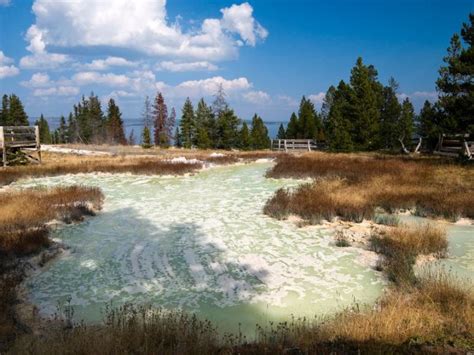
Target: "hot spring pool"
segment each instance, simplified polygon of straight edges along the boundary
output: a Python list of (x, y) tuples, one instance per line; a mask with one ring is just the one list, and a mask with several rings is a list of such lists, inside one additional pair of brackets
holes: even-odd
[(31, 300), (44, 316), (56, 313), (58, 304), (70, 298), (77, 320), (91, 322), (100, 321), (106, 304), (117, 306), (129, 302), (162, 306), (169, 309), (181, 308), (213, 321), (224, 331), (236, 331), (239, 323), (246, 334), (253, 334), (256, 322), (262, 325), (270, 321), (280, 321), (295, 317), (329, 314), (354, 303), (372, 303), (381, 293), (384, 284), (379, 274), (357, 261), (357, 250), (333, 247), (331, 232), (316, 228), (298, 228), (291, 223), (272, 219), (262, 213), (263, 204), (279, 187), (297, 185), (298, 181), (267, 179), (263, 176), (271, 163), (255, 163), (251, 164), (211, 168), (192, 176), (178, 177), (159, 177), (124, 175), (80, 175), (43, 178), (18, 182), (16, 186), (21, 187), (81, 184), (100, 187), (106, 196), (103, 211), (96, 216), (76, 225), (64, 226), (53, 232), (53, 236), (70, 247), (69, 251), (52, 262), (39, 273), (26, 281)]

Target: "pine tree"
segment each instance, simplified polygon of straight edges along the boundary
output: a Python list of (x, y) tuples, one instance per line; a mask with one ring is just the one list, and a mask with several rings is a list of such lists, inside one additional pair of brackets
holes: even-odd
[(154, 140), (155, 144), (164, 147), (169, 146), (168, 133), (168, 112), (166, 104), (163, 95), (159, 91), (152, 106), (152, 113), (154, 121)]
[[(437, 87), (440, 94), (439, 100), (442, 110), (445, 114), (441, 123), (441, 129), (446, 132), (457, 133), (474, 133), (474, 26), (474, 13), (469, 14), (469, 23), (464, 23), (461, 32), (461, 36), (454, 34), (451, 41), (447, 56), (444, 58), (445, 66), (441, 67), (439, 71), (440, 77), (437, 81)], [(461, 42), (461, 38), (467, 46), (463, 47)]]
[(270, 139), (268, 135), (268, 130), (263, 121), (262, 118), (255, 114), (252, 119), (252, 124), (250, 136), (251, 136), (251, 140), (252, 148), (257, 150), (264, 149), (268, 149), (270, 146)]
[(35, 122), (35, 125), (39, 127), (40, 142), (43, 144), (51, 144), (52, 142), (51, 131), (50, 133), (49, 125), (47, 121), (41, 113), (40, 118), (40, 119)]
[(63, 144), (68, 142), (67, 137), (67, 128), (66, 121), (64, 116), (61, 116), (60, 119), (60, 123), (58, 129), (56, 130), (57, 134), (56, 144)]
[(78, 128), (77, 121), (75, 117), (71, 112), (68, 117), (67, 130), (66, 137), (67, 135), (67, 143), (76, 143), (79, 141), (78, 136)]
[(127, 140), (124, 132), (123, 121), (121, 117), (121, 113), (119, 108), (116, 104), (113, 98), (110, 98), (107, 111), (106, 132), (107, 142), (110, 144), (116, 144), (125, 145), (127, 144)]
[(317, 134), (316, 119), (317, 121), (314, 105), (311, 101), (312, 100), (306, 99), (303, 95), (300, 105), (298, 117), (298, 127), (297, 138), (304, 139), (314, 139)]
[(341, 81), (334, 93), (333, 101), (327, 119), (327, 132), (329, 148), (334, 151), (351, 151), (354, 149), (353, 134), (353, 126), (352, 124), (354, 112), (353, 108), (351, 104), (353, 93), (352, 88), (343, 81)]
[(286, 139), (296, 139), (298, 134), (298, 119), (295, 113), (293, 112), (290, 118), (290, 120), (287, 127), (286, 134)]
[(277, 135), (277, 139), (285, 139), (286, 135), (286, 132), (284, 127), (282, 123), (281, 123), (279, 127)]
[(99, 98), (92, 92), (87, 100), (83, 95), (81, 102), (74, 106), (74, 114), (76, 141), (87, 144), (92, 143), (100, 144), (106, 140), (106, 131), (104, 115), (101, 108), (101, 104)]
[(412, 104), (407, 97), (402, 104), (402, 109), (397, 129), (400, 143), (405, 146), (410, 145), (412, 140), (414, 129), (414, 109)]
[(228, 111), (229, 107), (229, 106), (225, 98), (226, 95), (222, 84), (219, 84), (217, 90), (217, 91), (214, 96), (214, 100), (212, 106), (212, 110), (215, 117), (219, 117), (223, 112)]
[[(215, 131), (215, 126), (213, 118), (212, 110), (205, 102), (202, 97), (198, 103), (195, 115), (195, 129), (197, 133), (195, 137), (195, 142), (193, 143), (199, 147), (206, 146), (211, 147), (213, 142), (212, 141), (215, 136), (214, 129)], [(207, 142), (200, 142), (202, 138)]]
[(217, 138), (216, 147), (222, 149), (229, 149), (233, 148), (238, 147), (239, 143), (239, 131), (240, 119), (235, 115), (234, 111), (227, 106), (225, 110), (221, 112), (217, 118), (216, 124), (217, 130)]
[(239, 145), (240, 149), (245, 150), (250, 150), (252, 146), (252, 143), (247, 123), (244, 121), (241, 128), (239, 135), (240, 144)]
[(28, 126), (29, 124), (28, 117), (25, 111), (22, 103), (19, 97), (14, 94), (9, 96), (8, 101), (9, 106), (8, 109), (8, 116), (6, 116), (6, 120), (5, 125), (10, 126)]
[(0, 113), (0, 126), (6, 126), (9, 121), (9, 108), (10, 104), (9, 103), (9, 99), (8, 95), (4, 94), (2, 98), (2, 107)]
[(195, 139), (194, 138), (195, 120), (194, 109), (191, 101), (188, 96), (185, 102), (182, 109), (182, 116), (180, 122), (180, 131), (182, 143), (183, 147), (187, 148), (191, 148)]
[(379, 93), (375, 90), (378, 86), (376, 82), (376, 70), (372, 67), (368, 67), (363, 64), (362, 58), (359, 57), (354, 68), (352, 69), (350, 81), (354, 95), (353, 107), (355, 116), (353, 123), (353, 140), (358, 150), (369, 150), (377, 148), (380, 143), (379, 139), (380, 119), (380, 98)]
[(326, 126), (327, 120), (334, 100), (334, 96), (336, 91), (335, 87), (331, 85), (327, 91), (324, 98), (321, 109), (321, 118), (324, 126)]
[(442, 133), (440, 124), (440, 120), (441, 116), (437, 107), (437, 104), (433, 105), (428, 101), (425, 101), (423, 106), (417, 119), (418, 123), (417, 128), (417, 132), (422, 138), (425, 142), (428, 149), (430, 150), (434, 150), (437, 144), (439, 139), (439, 135)]
[(389, 149), (393, 149), (399, 145), (399, 136), (397, 128), (402, 109), (397, 97), (398, 83), (392, 78), (390, 78), (388, 86), (383, 89), (383, 95), (384, 99), (381, 112), (381, 119), (380, 134), (382, 146)]
[(151, 139), (151, 135), (150, 130), (146, 125), (143, 130), (142, 141), (142, 147), (145, 149), (151, 148), (152, 146)]
[(179, 130), (179, 127), (176, 127), (174, 138), (174, 142), (176, 147), (181, 148), (182, 146), (181, 134)]

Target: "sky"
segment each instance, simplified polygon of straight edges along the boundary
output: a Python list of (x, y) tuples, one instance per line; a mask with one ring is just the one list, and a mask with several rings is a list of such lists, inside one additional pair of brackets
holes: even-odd
[(302, 95), (311, 98), (318, 108), (329, 86), (348, 79), (357, 57), (361, 56), (366, 64), (373, 64), (378, 71), (381, 82), (386, 84), (392, 75), (399, 83), (399, 98), (410, 97), (418, 110), (425, 100), (435, 100), (437, 96), (435, 82), (452, 34), (458, 32), (474, 8), (474, 2), (465, 0), (438, 1), (414, 0), (385, 1), (381, 0), (335, 0), (331, 1), (307, 0), (251, 0), (247, 2), (196, 0), (0, 0), (0, 93), (14, 93), (20, 96), (30, 117), (67, 115), (78, 100), (92, 91), (99, 96), (104, 106), (111, 97), (117, 101), (125, 117), (140, 117), (145, 96), (154, 97), (158, 91), (162, 92), (169, 107), (175, 106), (179, 116), (184, 99), (189, 96), (195, 103), (202, 96), (210, 103), (218, 86), (222, 85), (232, 106), (241, 118), (249, 120), (256, 111), (266, 122), (287, 121), (292, 111), (296, 111)]

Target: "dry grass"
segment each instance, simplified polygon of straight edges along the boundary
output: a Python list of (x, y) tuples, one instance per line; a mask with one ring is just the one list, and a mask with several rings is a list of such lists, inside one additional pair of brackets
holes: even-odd
[(190, 172), (194, 172), (201, 168), (203, 164), (197, 163), (171, 162), (166, 160), (152, 158), (95, 157), (58, 156), (53, 154), (52, 159), (44, 158), (45, 163), (40, 165), (32, 165), (26, 166), (10, 167), (0, 171), (0, 185), (6, 185), (21, 178), (33, 177), (54, 176), (66, 174), (91, 173), (95, 172), (110, 173), (125, 173), (155, 175), (182, 175)]
[[(463, 217), (474, 218), (474, 205), (471, 200), (474, 193), (474, 167), (450, 164), (433, 159), (385, 158), (377, 156), (346, 154), (313, 153), (297, 157), (281, 156), (272, 170), (268, 172), (268, 177), (311, 177), (317, 179), (311, 184), (302, 185), (294, 191), (276, 194), (267, 204), (265, 213), (280, 218), (286, 214), (297, 214), (303, 218), (315, 221), (332, 218), (338, 216), (345, 220), (360, 221), (364, 218), (369, 219), (374, 216), (375, 207), (380, 207), (391, 213), (401, 209), (414, 209), (416, 214), (423, 216), (443, 217), (453, 220)], [(280, 212), (278, 205), (282, 207)]]
[(30, 189), (18, 191), (0, 193), (0, 256), (9, 254), (24, 255), (32, 253), (45, 246), (49, 246), (48, 230), (45, 224), (53, 219), (57, 219), (67, 222), (81, 219), (84, 214), (93, 214), (93, 211), (102, 208), (103, 195), (98, 188), (75, 186), (70, 187), (62, 187), (51, 189)]
[(448, 243), (445, 229), (433, 224), (426, 223), (415, 225), (403, 225), (393, 228), (387, 229), (380, 234), (372, 235), (370, 241), (370, 245), (372, 250), (383, 255), (384, 259), (380, 266), (387, 276), (389, 280), (399, 285), (413, 284), (417, 281), (413, 269), (417, 255), (424, 255), (433, 254), (439, 257), (444, 257), (447, 253)]

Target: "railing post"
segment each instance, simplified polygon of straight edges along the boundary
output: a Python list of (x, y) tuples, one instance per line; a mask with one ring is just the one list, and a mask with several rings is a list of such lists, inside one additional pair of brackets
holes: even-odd
[(41, 146), (40, 139), (39, 126), (37, 125), (33, 127), (35, 127), (35, 132), (36, 146), (38, 157), (39, 163), (43, 162), (42, 161), (41, 154)]
[(5, 167), (6, 167), (7, 162), (6, 161), (6, 151), (4, 135), (4, 128), (0, 126), (0, 148), (2, 151), (2, 166)]
[(308, 151), (311, 151), (311, 148), (310, 144), (311, 140), (308, 139), (307, 143), (308, 149)]
[(285, 138), (284, 143), (284, 149), (286, 153), (287, 151), (287, 141)]

